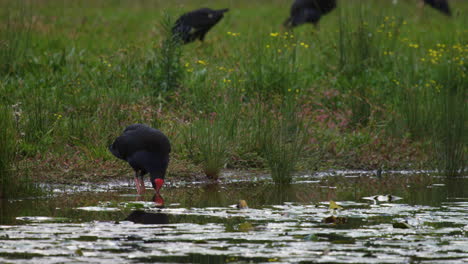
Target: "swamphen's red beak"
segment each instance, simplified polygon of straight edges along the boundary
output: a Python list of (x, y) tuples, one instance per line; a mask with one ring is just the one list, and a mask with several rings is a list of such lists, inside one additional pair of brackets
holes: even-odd
[(164, 180), (159, 178), (158, 178), (154, 180), (155, 185), (153, 186), (155, 186), (155, 190), (158, 195), (161, 188), (164, 184)]

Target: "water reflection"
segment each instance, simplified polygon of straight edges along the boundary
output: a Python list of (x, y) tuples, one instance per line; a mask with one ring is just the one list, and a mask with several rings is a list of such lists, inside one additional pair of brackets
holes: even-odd
[[(259, 262), (310, 263), (314, 262), (339, 263), (359, 263), (406, 262), (410, 259), (423, 259), (440, 263), (459, 263), (466, 259), (468, 240), (466, 236), (468, 219), (466, 215), (468, 179), (446, 181), (437, 177), (429, 178), (385, 174), (379, 179), (359, 176), (306, 179), (291, 185), (276, 185), (268, 183), (248, 182), (225, 184), (211, 184), (165, 189), (164, 197), (148, 193), (135, 201), (135, 197), (128, 194), (134, 191), (124, 188), (111, 192), (72, 193), (50, 197), (0, 202), (0, 263), (21, 262), (50, 263), (153, 262), (220, 263), (225, 262)], [(379, 194), (389, 194), (399, 196), (404, 199), (374, 204), (361, 198)], [(332, 217), (329, 208), (329, 200), (334, 200), (345, 208)], [(244, 199), (250, 207), (242, 210), (230, 206)], [(405, 229), (393, 228), (393, 223), (408, 222), (411, 228)], [(144, 226), (136, 224), (157, 225), (161, 226)], [(77, 210), (84, 207), (90, 210)]]
[(135, 210), (130, 213), (124, 220), (129, 221), (140, 224), (168, 224), (169, 222), (169, 218), (167, 214), (161, 213), (151, 213), (140, 210)]
[(155, 193), (153, 196), (152, 200), (155, 204), (156, 207), (163, 208), (165, 204), (165, 202), (163, 198), (159, 193)]

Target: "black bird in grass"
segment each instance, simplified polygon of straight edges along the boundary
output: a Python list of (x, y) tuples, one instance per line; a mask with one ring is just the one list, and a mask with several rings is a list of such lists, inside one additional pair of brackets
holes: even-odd
[(183, 42), (184, 44), (192, 42), (198, 39), (201, 41), (203, 41), (207, 32), (223, 18), (225, 12), (226, 12), (230, 9), (213, 10), (209, 8), (202, 8), (184, 14), (176, 21), (174, 26), (172, 29), (173, 34), (177, 35)]
[(117, 137), (113, 143), (108, 147), (112, 154), (118, 158), (128, 162), (135, 172), (135, 182), (138, 194), (142, 195), (145, 191), (143, 176), (149, 172), (151, 183), (157, 194), (155, 197), (160, 197), (159, 192), (164, 182), (165, 175), (169, 164), (169, 154), (171, 150), (170, 141), (161, 131), (142, 124), (134, 124), (127, 127), (124, 131), (121, 136)]
[(426, 4), (430, 5), (430, 6), (448, 16), (451, 16), (451, 10), (447, 0), (424, 0), (422, 1), (423, 5)]
[(291, 28), (301, 25), (305, 23), (311, 23), (317, 25), (321, 17), (336, 8), (336, 0), (295, 0), (291, 8), (290, 13), (290, 17), (282, 24), (286, 27)]

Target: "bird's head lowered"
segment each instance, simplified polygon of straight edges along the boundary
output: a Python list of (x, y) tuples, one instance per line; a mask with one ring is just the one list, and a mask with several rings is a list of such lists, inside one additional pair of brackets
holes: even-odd
[(159, 168), (156, 170), (154, 170), (150, 172), (150, 179), (152, 186), (157, 194), (159, 194), (160, 190), (164, 184), (165, 183), (164, 179), (166, 171), (164, 168)]
[(164, 179), (160, 178), (155, 178), (157, 179), (152, 180), (154, 179), (151, 180), (152, 185), (156, 192), (157, 193), (161, 192), (160, 191), (160, 190), (164, 184)]
[(202, 11), (200, 11), (205, 13), (208, 19), (206, 22), (207, 22), (214, 25), (215, 24), (221, 20), (224, 16), (224, 13), (229, 11), (229, 9), (228, 8), (216, 10), (214, 10), (207, 8), (201, 8)]
[(116, 142), (112, 143), (109, 147), (109, 151), (116, 157), (120, 159), (124, 159), (124, 158), (121, 154), (116, 146)]

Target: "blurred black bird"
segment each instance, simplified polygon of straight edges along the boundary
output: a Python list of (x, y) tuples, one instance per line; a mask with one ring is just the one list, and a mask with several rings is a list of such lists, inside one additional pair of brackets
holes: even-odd
[(330, 12), (336, 8), (336, 0), (295, 0), (291, 8), (290, 13), (290, 17), (282, 24), (286, 27), (291, 28), (301, 25), (305, 23), (311, 23), (315, 25), (317, 24), (322, 16)]
[(176, 21), (174, 26), (172, 29), (173, 34), (177, 36), (182, 40), (184, 44), (192, 42), (198, 39), (201, 41), (203, 41), (207, 32), (223, 18), (225, 12), (230, 11), (227, 9), (213, 10), (209, 8), (202, 8), (184, 14)]
[(170, 141), (161, 131), (142, 124), (134, 124), (125, 128), (121, 136), (117, 137), (113, 143), (108, 147), (112, 154), (118, 158), (128, 162), (135, 172), (135, 182), (138, 194), (144, 194), (145, 188), (143, 177), (146, 173), (150, 174), (151, 183), (157, 194), (164, 183), (165, 174), (169, 164), (169, 154), (171, 150)]
[(423, 4), (427, 4), (439, 11), (448, 16), (451, 16), (451, 10), (447, 0), (423, 0)]

